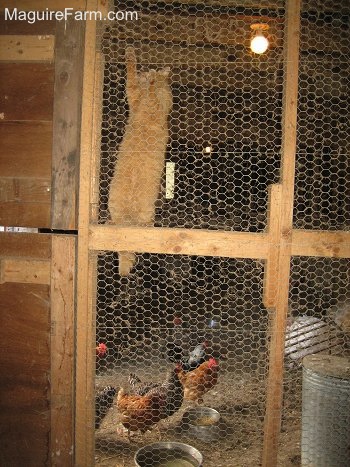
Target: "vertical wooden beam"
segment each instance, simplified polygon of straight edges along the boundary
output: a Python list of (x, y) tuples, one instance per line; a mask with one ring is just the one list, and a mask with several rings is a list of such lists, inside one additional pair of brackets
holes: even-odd
[(73, 400), (74, 379), (73, 374), (74, 358), (74, 320), (75, 298), (75, 274), (76, 236), (52, 235), (51, 285), (51, 422), (50, 447), (51, 461), (50, 465), (58, 467), (66, 467), (73, 466), (73, 443)]
[(82, 74), (83, 66), (84, 21), (77, 21), (73, 19), (57, 22), (55, 46), (55, 73), (54, 96), (53, 127), (52, 178), (51, 217), (51, 227), (55, 229), (72, 230), (77, 229), (77, 214), (76, 210), (78, 187), (81, 103)]
[[(92, 312), (93, 273), (89, 256), (89, 247), (88, 243), (91, 201), (91, 181), (92, 173), (91, 160), (94, 144), (94, 137), (93, 133), (94, 117), (92, 110), (94, 106), (95, 71), (96, 65), (96, 21), (88, 20), (86, 23), (84, 53), (83, 92), (82, 101), (81, 147), (80, 160), (79, 209), (78, 227), (79, 231), (78, 242), (77, 289), (76, 375), (76, 409), (75, 442), (75, 467), (83, 467), (94, 465), (94, 369), (94, 349), (93, 342), (94, 316)], [(89, 0), (86, 7), (90, 11), (95, 11), (97, 7), (97, 1)]]
[(91, 166), (92, 170), (91, 187), (91, 198), (92, 204), (91, 221), (95, 223), (98, 221), (99, 203), (99, 189), (100, 167), (101, 145), (102, 112), (103, 94), (104, 55), (102, 53), (98, 52), (96, 54), (95, 85), (94, 86), (94, 106), (93, 113), (94, 117), (92, 134), (94, 138), (93, 143), (93, 149), (91, 157), (92, 159)]
[(264, 280), (263, 299), (264, 306), (268, 309), (276, 307), (276, 301), (278, 285), (277, 282), (277, 275), (279, 255), (280, 228), (281, 222), (281, 208), (282, 186), (279, 184), (274, 184), (269, 186), (268, 221), (268, 253), (265, 268)]
[(262, 463), (263, 467), (273, 467), (277, 465), (278, 445), (281, 421), (283, 389), (283, 375), (285, 334), (288, 305), (292, 231), (295, 169), (298, 84), (300, 9), (301, 0), (286, 0), (286, 27), (285, 83), (284, 96), (282, 158), (282, 188), (280, 222), (280, 246), (278, 264), (278, 273), (276, 279), (278, 286), (276, 300), (276, 308), (272, 324), (269, 361), (269, 373), (267, 383), (267, 394), (263, 450)]

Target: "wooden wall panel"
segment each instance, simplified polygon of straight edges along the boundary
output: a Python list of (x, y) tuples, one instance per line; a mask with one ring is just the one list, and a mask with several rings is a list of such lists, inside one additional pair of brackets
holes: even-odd
[(53, 101), (54, 67), (48, 64), (4, 63), (0, 63), (0, 113), (2, 121), (19, 120), (47, 120), (52, 121)]
[(54, 36), (49, 35), (45, 36), (37, 35), (0, 35), (0, 61), (15, 62), (52, 62), (54, 57)]
[(48, 234), (26, 233), (20, 233), (16, 234), (9, 232), (1, 232), (0, 239), (0, 253), (1, 257), (13, 257), (43, 259), (51, 259), (51, 247), (50, 238)]
[[(0, 338), (4, 351), (0, 353), (0, 465), (15, 467), (47, 465), (50, 427), (50, 386), (49, 382), (50, 362), (50, 290), (48, 285), (13, 283), (0, 283)], [(51, 255), (51, 247), (50, 236), (42, 234), (7, 233), (0, 234), (0, 258), (9, 257), (20, 259), (25, 258), (33, 258), (46, 261)]]
[[(1, 13), (1, 5), (0, 8), (0, 34), (5, 35), (32, 35), (33, 33), (41, 35), (53, 35), (55, 32), (56, 22), (51, 20), (45, 21), (46, 20), (36, 22), (35, 26), (25, 21), (11, 21), (5, 20), (5, 16), (3, 10)], [(8, 2), (6, 2), (7, 4), (3, 6), (9, 7)], [(0, 0), (0, 6), (2, 1)], [(17, 1), (17, 7), (19, 8)]]
[(49, 345), (50, 327), (49, 304), (49, 287), (44, 285), (5, 283), (0, 286), (0, 337), (4, 350), (0, 355), (0, 433), (0, 464), (13, 467), (46, 465), (50, 427), (49, 404), (49, 378), (50, 360)]
[(0, 126), (0, 173), (2, 177), (29, 177), (50, 178), (51, 170), (52, 129), (52, 124), (44, 122), (3, 122)]
[(0, 203), (22, 202), (43, 203), (50, 203), (50, 199), (51, 183), (49, 179), (23, 178), (0, 178)]
[(0, 225), (39, 228), (48, 228), (50, 225), (50, 203), (44, 204), (30, 202), (26, 203), (10, 202), (5, 203), (0, 203)]

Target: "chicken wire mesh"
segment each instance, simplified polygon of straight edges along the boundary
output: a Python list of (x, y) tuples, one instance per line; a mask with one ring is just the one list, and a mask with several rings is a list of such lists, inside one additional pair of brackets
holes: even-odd
[[(135, 9), (140, 15), (140, 22), (111, 24), (98, 31), (102, 54), (103, 88), (99, 200), (93, 207), (93, 223), (256, 232), (266, 231), (268, 186), (280, 181), (284, 74), (283, 47), (286, 8), (283, 1), (256, 2), (215, 0), (204, 2), (118, 2), (116, 9)], [(96, 465), (133, 466), (136, 449), (159, 440), (183, 442), (198, 448), (204, 456), (206, 466), (260, 466), (263, 437), (270, 328), (269, 311), (263, 306), (264, 265), (261, 261), (179, 255), (143, 254), (124, 258), (131, 268), (122, 276), (120, 255), (105, 250), (97, 256), (96, 343)], [(346, 51), (349, 44), (349, 7), (338, 1), (318, 2), (302, 2), (298, 116), (298, 138), (294, 214), (294, 228), (348, 230), (350, 213), (344, 197), (349, 187), (346, 114), (349, 102), (345, 92), (348, 82)], [(285, 388), (279, 466), (300, 465), (301, 397), (301, 357), (313, 351), (349, 356), (349, 330), (338, 315), (346, 316), (349, 285), (349, 261), (294, 257), (290, 282), (290, 314), (286, 333)], [(206, 362), (213, 357), (220, 367), (217, 382), (215, 369), (208, 372), (209, 383), (202, 404), (217, 410), (222, 418), (203, 440), (183, 416), (199, 399), (180, 402), (176, 361), (185, 360), (200, 346)], [(259, 57), (249, 50), (252, 22), (263, 22), (269, 25), (270, 50)], [(159, 388), (151, 388), (146, 400), (137, 379), (143, 382), (164, 383), (171, 396), (169, 405), (159, 399)], [(150, 173), (148, 154), (156, 152), (160, 158)], [(134, 106), (135, 91), (147, 95), (139, 108)], [(133, 154), (132, 164), (123, 167), (123, 154)], [(154, 108), (154, 99), (162, 100), (161, 115)], [(120, 424), (122, 418), (131, 433), (131, 442)], [(141, 89), (135, 90), (135, 69)], [(147, 409), (137, 412), (134, 401)], [(144, 465), (156, 465), (155, 457)], [(161, 465), (167, 465), (164, 452)]]
[(350, 220), (350, 187), (348, 154), (350, 141), (349, 136), (349, 51), (350, 45), (349, 22), (350, 7), (348, 2), (336, 1), (326, 2), (321, 6), (310, 0), (304, 0), (302, 4), (302, 13), (300, 47), (299, 87), (298, 106), (298, 138), (295, 189), (294, 224), (296, 228), (324, 230), (349, 230)]

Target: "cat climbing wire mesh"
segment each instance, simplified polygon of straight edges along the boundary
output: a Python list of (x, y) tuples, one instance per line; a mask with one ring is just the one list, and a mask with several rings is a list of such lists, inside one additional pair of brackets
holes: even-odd
[[(99, 195), (92, 201), (92, 226), (119, 227), (135, 242), (146, 242), (136, 253), (126, 250), (98, 246), (94, 276), (96, 283), (96, 359), (95, 400), (97, 419), (95, 438), (96, 465), (134, 465), (133, 456), (141, 446), (160, 440), (182, 442), (194, 446), (204, 455), (204, 466), (261, 466), (266, 418), (270, 343), (275, 310), (266, 304), (266, 249), (250, 245), (265, 241), (271, 225), (269, 216), (270, 186), (280, 183), (284, 135), (286, 18), (285, 1), (275, 0), (265, 2), (216, 0), (200, 2), (194, 0), (164, 1), (151, 0), (139, 2), (117, 2), (116, 10), (138, 10), (139, 21), (103, 25), (98, 31), (98, 66), (103, 78), (101, 105), (101, 148), (97, 173)], [(349, 210), (343, 198), (349, 187), (348, 149), (349, 127), (346, 123), (349, 101), (346, 91), (349, 85), (347, 51), (350, 44), (349, 9), (344, 2), (305, 0), (300, 15), (301, 29), (294, 215), (294, 229), (349, 230)], [(300, 464), (301, 399), (302, 357), (318, 351), (349, 357), (348, 303), (349, 297), (349, 258), (319, 258), (298, 246), (292, 254), (285, 356), (284, 395), (278, 465), (285, 467)], [(194, 436), (183, 421), (186, 410), (203, 397), (203, 404), (220, 412), (219, 436), (209, 442)], [(200, 250), (199, 237), (191, 236), (204, 232), (256, 234), (237, 257), (213, 252), (208, 245), (205, 255)], [(268, 24), (269, 51), (259, 57), (250, 51), (251, 23)], [(178, 250), (174, 252), (168, 235), (157, 252), (146, 244), (154, 226), (180, 235), (186, 247), (176, 243)], [(211, 364), (188, 372), (199, 383), (190, 389), (178, 361), (185, 367), (191, 354), (198, 363)], [(284, 281), (276, 268), (269, 279), (278, 290)], [(136, 378), (164, 385), (140, 390)], [(197, 392), (201, 383), (205, 390)]]

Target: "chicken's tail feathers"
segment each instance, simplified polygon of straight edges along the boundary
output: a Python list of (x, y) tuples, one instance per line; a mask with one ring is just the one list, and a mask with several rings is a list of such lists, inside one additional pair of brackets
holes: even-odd
[(135, 263), (135, 254), (130, 252), (123, 252), (119, 253), (119, 274), (122, 276), (128, 276)]
[(141, 383), (141, 379), (135, 374), (134, 373), (130, 373), (128, 379), (129, 384), (134, 388), (135, 388), (135, 386)]

